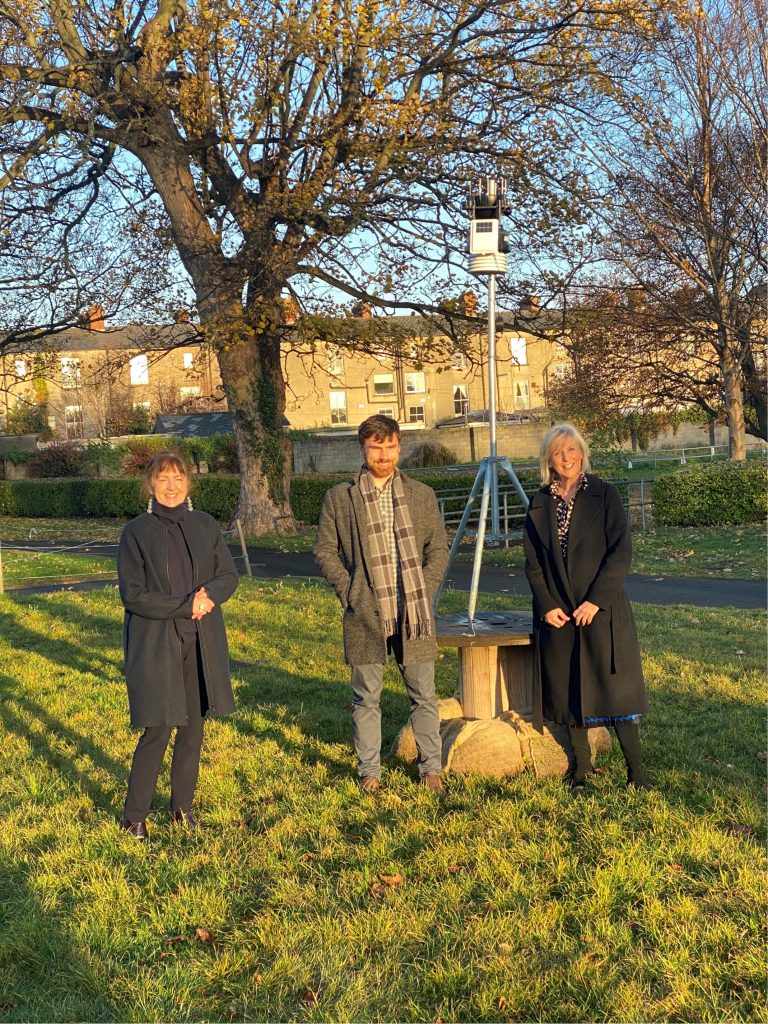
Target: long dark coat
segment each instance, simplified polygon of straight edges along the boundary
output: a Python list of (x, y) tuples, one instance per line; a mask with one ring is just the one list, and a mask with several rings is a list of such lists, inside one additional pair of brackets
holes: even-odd
[(239, 579), (235, 565), (215, 520), (205, 512), (189, 511), (180, 524), (193, 562), (193, 591), (183, 597), (171, 596), (165, 526), (156, 515), (144, 513), (127, 523), (121, 534), (117, 561), (120, 597), (125, 608), (123, 640), (131, 725), (138, 727), (187, 725), (187, 715), (180, 642), (173, 619), (191, 618), (193, 594), (203, 585), (215, 603), (214, 609), (197, 622), (210, 716), (219, 717), (234, 711), (234, 701), (230, 678), (228, 647), (221, 605), (235, 592)]
[[(343, 628), (345, 661), (350, 665), (381, 664), (387, 661), (386, 641), (373, 585), (365, 504), (355, 479), (329, 489), (323, 502), (314, 552), (316, 562), (322, 574), (334, 588), (344, 609)], [(404, 492), (414, 529), (416, 551), (422, 553), (422, 569), (425, 583), (431, 602), (446, 569), (448, 556), (446, 535), (434, 492), (431, 488), (401, 473)], [(403, 635), (403, 665), (435, 660), (437, 649), (433, 627), (432, 636), (413, 640)]]
[[(624, 583), (631, 561), (631, 539), (625, 511), (617, 488), (590, 474), (587, 488), (577, 494), (570, 523), (567, 570), (564, 563), (558, 536), (555, 502), (547, 488), (541, 488), (532, 499), (525, 522), (524, 541), (526, 572), (533, 594), (533, 621), (536, 668), (539, 674), (544, 717), (562, 724), (581, 724), (586, 717), (612, 717), (645, 713), (648, 707), (635, 624)], [(586, 599), (600, 608), (589, 626), (576, 627), (571, 620), (559, 629), (544, 622), (544, 615), (558, 606), (569, 615)]]

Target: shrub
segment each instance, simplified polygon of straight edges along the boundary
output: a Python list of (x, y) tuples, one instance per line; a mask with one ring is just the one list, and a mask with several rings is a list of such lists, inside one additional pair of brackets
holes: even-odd
[(82, 476), (85, 464), (85, 452), (83, 447), (75, 445), (69, 442), (52, 445), (35, 453), (33, 457), (28, 461), (28, 477), (33, 478), (69, 478)]
[(764, 461), (757, 461), (749, 463), (721, 463), (692, 467), (654, 480), (652, 486), (655, 520), (658, 524), (672, 526), (702, 526), (728, 524), (740, 525), (765, 520), (768, 503), (766, 496), (768, 474)]
[[(49, 518), (107, 517), (133, 517), (146, 509), (147, 497), (142, 480), (135, 478), (106, 479), (54, 480), (49, 479), (0, 481), (0, 515)], [(234, 511), (239, 491), (239, 477), (197, 477), (191, 498), (196, 509), (207, 512), (219, 520), (227, 520)]]
[(455, 453), (444, 445), (439, 443), (425, 442), (414, 449), (401, 461), (402, 469), (440, 466), (447, 465), (455, 465), (458, 461)]
[(290, 496), (291, 504), (294, 515), (297, 519), (310, 524), (318, 524), (320, 512), (325, 493), (333, 486), (350, 478), (351, 474), (322, 475), (318, 474), (304, 474), (292, 477)]
[(218, 520), (227, 520), (231, 518), (235, 510), (240, 492), (240, 481), (238, 476), (212, 475), (195, 477), (192, 492), (192, 500), (195, 508), (208, 513)]
[(163, 435), (152, 435), (154, 436), (138, 439), (132, 439), (125, 442), (125, 453), (122, 459), (122, 469), (127, 475), (136, 477), (143, 476), (147, 466), (158, 452), (169, 449), (179, 452), (191, 462), (195, 461), (190, 452), (189, 443), (184, 439), (179, 437)]

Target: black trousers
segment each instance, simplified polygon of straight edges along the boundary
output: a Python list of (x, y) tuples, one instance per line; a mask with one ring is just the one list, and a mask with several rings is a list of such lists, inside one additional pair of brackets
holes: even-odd
[[(188, 725), (176, 727), (171, 767), (171, 790), (170, 807), (172, 811), (191, 809), (198, 778), (203, 735), (204, 716), (208, 709), (199, 641), (193, 637), (182, 641), (182, 664), (188, 721)], [(145, 821), (151, 807), (162, 762), (173, 728), (168, 726), (147, 727), (139, 740), (133, 757), (124, 812), (125, 821)]]

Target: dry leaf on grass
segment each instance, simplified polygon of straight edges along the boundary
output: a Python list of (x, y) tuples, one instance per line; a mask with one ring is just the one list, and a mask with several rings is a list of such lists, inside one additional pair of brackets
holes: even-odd
[(300, 993), (300, 1000), (305, 1003), (312, 1005), (317, 1005), (319, 1001), (318, 993), (309, 988)]
[(195, 937), (202, 943), (209, 944), (213, 942), (213, 935), (207, 928), (201, 927), (197, 927), (195, 931)]
[(390, 875), (382, 874), (378, 874), (378, 879), (387, 886), (391, 887), (395, 887), (403, 884), (405, 880), (403, 876), (399, 874)]
[(186, 941), (185, 935), (175, 934), (167, 934), (162, 936), (162, 941), (166, 943), (173, 944), (180, 943)]

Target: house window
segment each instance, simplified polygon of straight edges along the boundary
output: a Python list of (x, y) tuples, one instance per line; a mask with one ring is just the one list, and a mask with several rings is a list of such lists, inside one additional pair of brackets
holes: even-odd
[(65, 408), (65, 418), (66, 434), (68, 438), (77, 437), (79, 438), (84, 436), (83, 428), (82, 405), (67, 405)]
[(530, 408), (530, 404), (529, 381), (515, 381), (513, 386), (514, 392), (514, 405), (515, 409), (526, 409)]
[(134, 411), (142, 411), (148, 414), (150, 413), (151, 405), (149, 401), (145, 401), (143, 402), (134, 402), (133, 407)]
[(394, 375), (391, 373), (373, 374), (373, 390), (376, 397), (395, 395)]
[(185, 370), (189, 370), (193, 369), (194, 365), (194, 354), (192, 353), (186, 352), (182, 354), (183, 368)]
[(201, 386), (182, 386), (180, 389), (180, 398), (182, 402), (194, 399), (200, 397), (201, 393)]
[(469, 403), (466, 384), (455, 385), (453, 392), (454, 410), (455, 415), (465, 415), (469, 410)]
[(404, 377), (406, 394), (423, 393), (426, 391), (425, 382), (425, 376), (423, 372), (408, 372)]
[(512, 337), (510, 340), (510, 350), (513, 361), (520, 365), (528, 365), (527, 348), (527, 340), (522, 337)]
[(130, 360), (130, 383), (132, 386), (145, 385), (149, 384), (148, 359), (147, 355), (137, 355)]
[(451, 366), (453, 369), (461, 371), (466, 370), (468, 363), (468, 359), (466, 353), (455, 349), (451, 356)]
[(68, 358), (66, 357), (61, 359), (62, 388), (74, 388), (80, 386), (81, 376), (81, 361), (77, 358)]
[(425, 423), (425, 408), (421, 405), (408, 407), (408, 423)]
[(14, 363), (15, 376), (20, 379), (24, 379), (27, 374), (27, 367), (25, 359), (17, 359)]
[(328, 371), (331, 375), (338, 376), (344, 374), (344, 355), (336, 348), (330, 347), (327, 353), (328, 367)]
[(391, 407), (383, 407), (377, 409), (377, 414), (387, 416), (394, 419), (394, 407), (390, 406)]
[(333, 390), (329, 392), (331, 424), (347, 424), (347, 413), (346, 392)]

